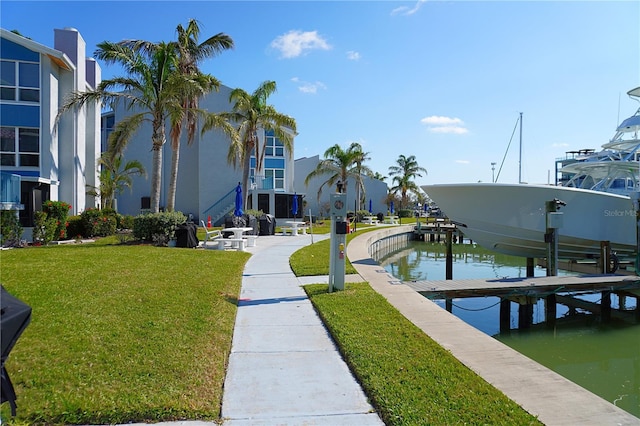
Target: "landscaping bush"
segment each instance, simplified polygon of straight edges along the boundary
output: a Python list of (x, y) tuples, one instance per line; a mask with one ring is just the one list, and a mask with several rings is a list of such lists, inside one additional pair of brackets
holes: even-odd
[(69, 238), (79, 239), (85, 236), (85, 229), (82, 217), (80, 216), (70, 216), (67, 221), (68, 224), (67, 229), (67, 234)]
[(48, 218), (52, 219), (56, 221), (54, 235), (54, 240), (64, 240), (67, 236), (67, 219), (68, 213), (72, 206), (67, 203), (62, 201), (57, 201), (47, 200), (42, 207), (42, 211), (47, 214)]
[(117, 213), (110, 209), (101, 210), (93, 208), (90, 208), (81, 213), (84, 230), (83, 235), (86, 237), (102, 237), (115, 234), (117, 225), (117, 218), (116, 220)]
[(22, 236), (23, 230), (15, 211), (0, 211), (0, 244), (3, 246), (12, 246), (18, 244)]
[(358, 210), (356, 214), (357, 220), (358, 222), (362, 222), (364, 217), (366, 216), (370, 216), (370, 214), (368, 210)]
[(160, 245), (174, 237), (174, 233), (176, 226), (186, 223), (186, 216), (181, 212), (162, 212), (160, 213), (149, 213), (136, 216), (133, 221), (133, 232), (134, 238), (146, 241), (157, 241)]
[(398, 217), (401, 218), (414, 217), (414, 210), (410, 209), (400, 209), (402, 210), (398, 210)]
[(130, 215), (119, 215), (120, 220), (117, 226), (118, 229), (133, 229), (134, 223), (134, 217)]
[(45, 245), (54, 240), (56, 234), (56, 230), (59, 222), (54, 218), (49, 217), (48, 214), (42, 211), (36, 211), (35, 216), (33, 234), (33, 242), (38, 245)]

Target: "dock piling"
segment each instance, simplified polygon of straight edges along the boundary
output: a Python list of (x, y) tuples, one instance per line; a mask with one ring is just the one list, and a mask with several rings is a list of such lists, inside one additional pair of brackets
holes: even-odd
[(453, 230), (447, 230), (446, 235), (446, 280), (453, 280), (453, 265), (452, 244), (452, 240)]

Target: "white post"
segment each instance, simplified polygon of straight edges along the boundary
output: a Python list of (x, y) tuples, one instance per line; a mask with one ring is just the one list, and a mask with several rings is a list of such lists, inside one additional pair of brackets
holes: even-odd
[(341, 193), (331, 194), (330, 200), (331, 206), (331, 220), (330, 261), (329, 284), (329, 293), (335, 289), (344, 291), (345, 273), (346, 243), (347, 224), (346, 221), (346, 194)]

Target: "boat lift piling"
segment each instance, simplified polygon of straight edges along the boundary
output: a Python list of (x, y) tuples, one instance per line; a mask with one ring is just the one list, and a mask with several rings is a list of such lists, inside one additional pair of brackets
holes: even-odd
[(598, 263), (598, 267), (601, 273), (608, 274), (614, 272), (611, 264), (612, 256), (611, 250), (610, 241), (600, 241), (600, 258)]
[(640, 275), (640, 270), (639, 272), (640, 266), (640, 192), (637, 191), (632, 193), (630, 197), (633, 201), (633, 204), (636, 210), (636, 252), (635, 267), (636, 275)]
[[(446, 280), (453, 280), (453, 259), (452, 248), (453, 230), (447, 230), (446, 233)], [(445, 300), (446, 309), (448, 312), (452, 312), (452, 299), (449, 298)]]
[(558, 272), (558, 228), (562, 228), (563, 217), (563, 213), (558, 211), (561, 206), (566, 206), (566, 203), (557, 199), (545, 202), (546, 220), (546, 226), (545, 241), (548, 245), (547, 250), (547, 276), (557, 276)]

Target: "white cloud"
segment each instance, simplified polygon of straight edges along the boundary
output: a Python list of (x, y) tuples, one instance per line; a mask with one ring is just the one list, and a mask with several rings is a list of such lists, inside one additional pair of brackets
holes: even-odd
[(347, 58), (350, 60), (358, 61), (361, 57), (360, 53), (355, 51), (348, 51), (347, 54)]
[(300, 56), (311, 50), (330, 50), (331, 47), (324, 38), (319, 35), (316, 31), (310, 31), (304, 32), (296, 30), (292, 30), (287, 33), (278, 37), (271, 42), (270, 46), (275, 49), (279, 50), (282, 58), (292, 58)]
[(468, 129), (464, 128), (465, 127), (449, 126), (437, 126), (435, 127), (430, 127), (429, 130), (433, 133), (459, 134), (464, 134), (468, 133)]
[(301, 81), (298, 77), (295, 77), (290, 80), (298, 85), (298, 90), (302, 92), (302, 93), (315, 94), (317, 93), (319, 89), (326, 89), (326, 85), (320, 81), (312, 82)]
[(461, 164), (470, 164), (470, 161), (468, 160), (455, 160), (456, 163)]
[(407, 16), (412, 15), (418, 11), (422, 5), (422, 4), (426, 2), (428, 0), (418, 0), (412, 9), (406, 6), (403, 6), (396, 8), (392, 10), (391, 15), (402, 15)]
[(433, 125), (461, 125), (463, 124), (462, 120), (458, 118), (454, 118), (443, 116), (429, 116), (421, 119), (422, 124)]
[(430, 116), (424, 118), (420, 120), (423, 124), (427, 125), (430, 132), (435, 133), (460, 134), (464, 134), (468, 133), (468, 129), (465, 127), (464, 123), (461, 119), (442, 116)]
[(554, 148), (566, 148), (570, 146), (568, 143), (553, 143), (552, 146)]

